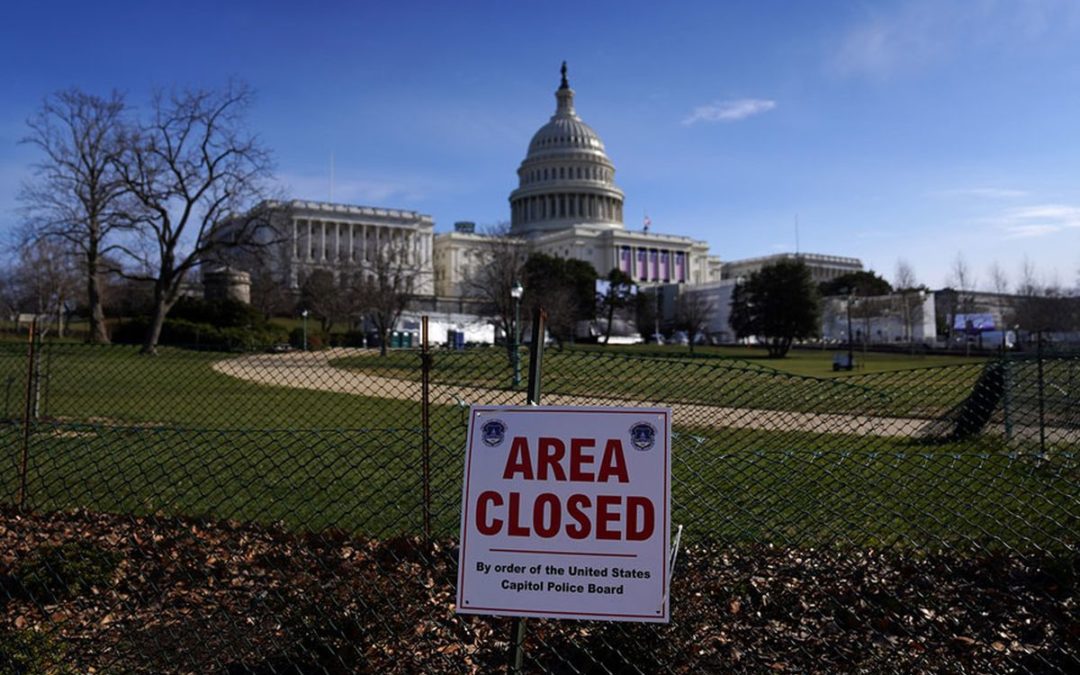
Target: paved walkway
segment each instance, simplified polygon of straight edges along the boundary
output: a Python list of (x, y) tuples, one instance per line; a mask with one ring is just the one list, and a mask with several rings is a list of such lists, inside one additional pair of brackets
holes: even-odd
[[(331, 360), (370, 352), (358, 349), (338, 348), (323, 351), (249, 355), (214, 363), (214, 370), (230, 376), (264, 384), (402, 400), (420, 400), (421, 384), (416, 381), (381, 376), (361, 371), (336, 368), (330, 364)], [(778, 431), (804, 431), (818, 433), (894, 437), (916, 437), (926, 435), (935, 421), (923, 419), (741, 408), (680, 403), (672, 404), (675, 424), (712, 428), (733, 428)], [(521, 404), (525, 393), (478, 387), (432, 383), (429, 389), (433, 404)], [(648, 406), (657, 405), (656, 401), (578, 395), (544, 394), (544, 405)]]

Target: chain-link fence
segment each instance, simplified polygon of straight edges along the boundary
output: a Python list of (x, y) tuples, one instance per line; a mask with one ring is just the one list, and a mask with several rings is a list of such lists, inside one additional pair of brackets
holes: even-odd
[[(0, 672), (188, 672), (195, 673), (486, 672), (506, 668), (509, 620), (456, 615), (453, 608), (466, 414), (470, 404), (523, 404), (524, 383), (514, 386), (514, 358), (506, 349), (376, 352), (342, 349), (313, 352), (229, 354), (165, 348), (152, 358), (126, 347), (49, 344), (36, 346), (0, 344), (0, 383), (4, 388), (3, 454), (0, 460)], [(1076, 598), (1080, 521), (1080, 358), (1064, 354), (1019, 355), (934, 366), (898, 357), (893, 370), (809, 377), (777, 371), (765, 360), (549, 348), (543, 359), (542, 403), (563, 405), (662, 405), (674, 408), (672, 522), (685, 528), (671, 589), (670, 625), (529, 620), (524, 670), (565, 673), (784, 671), (1076, 672), (1080, 667), (1080, 613)], [(517, 372), (528, 373), (529, 353), (521, 350)]]

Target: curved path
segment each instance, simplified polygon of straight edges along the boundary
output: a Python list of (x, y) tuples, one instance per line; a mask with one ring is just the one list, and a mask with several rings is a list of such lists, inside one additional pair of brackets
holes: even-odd
[[(381, 376), (362, 371), (337, 368), (331, 365), (331, 360), (372, 352), (359, 349), (338, 348), (323, 351), (249, 355), (217, 362), (212, 366), (217, 372), (256, 383), (314, 390), (338, 392), (382, 398), (419, 401), (421, 396), (421, 383), (415, 381)], [(915, 437), (926, 435), (937, 421), (924, 419), (756, 409), (678, 403), (672, 405), (675, 423), (710, 428), (735, 428), (777, 431), (797, 431), (864, 436)], [(501, 405), (522, 403), (523, 393), (466, 385), (430, 384), (430, 398), (433, 404), (478, 404)], [(556, 394), (544, 394), (544, 405), (653, 406), (658, 402), (625, 398)]]

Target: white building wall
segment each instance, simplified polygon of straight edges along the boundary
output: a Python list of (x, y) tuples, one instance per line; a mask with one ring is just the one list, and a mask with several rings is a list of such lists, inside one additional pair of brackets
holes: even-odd
[[(448, 341), (449, 331), (463, 332), (465, 342), (486, 345), (495, 344), (495, 329), (488, 319), (469, 314), (432, 312), (424, 312), (428, 317), (429, 344), (434, 347), (445, 345)], [(422, 315), (414, 312), (403, 313), (396, 330), (414, 333), (413, 345), (419, 345), (421, 337)]]
[(736, 281), (732, 280), (720, 280), (697, 285), (689, 286), (682, 290), (683, 293), (702, 296), (711, 306), (710, 318), (705, 331), (706, 335), (710, 341), (720, 343), (732, 343), (736, 341), (735, 335), (729, 324), (729, 320), (731, 313), (731, 300)]
[(298, 289), (306, 276), (317, 270), (329, 270), (337, 276), (361, 273), (370, 268), (376, 250), (381, 246), (391, 246), (404, 252), (406, 265), (415, 271), (414, 292), (419, 295), (434, 294), (433, 222), (430, 216), (404, 210), (296, 200), (281, 204), (281, 213), (285, 214), (286, 221), (275, 223), (281, 255), (276, 256), (284, 283), (294, 290)]
[[(905, 302), (912, 302), (911, 319), (912, 341), (933, 344), (936, 340), (935, 302), (933, 293), (927, 293), (920, 299), (910, 295), (893, 294), (865, 298), (855, 297), (851, 299), (851, 331), (856, 342), (866, 342), (872, 344), (907, 343), (907, 321), (903, 309)], [(844, 342), (848, 341), (848, 297), (834, 296), (823, 299), (822, 333), (825, 341)]]

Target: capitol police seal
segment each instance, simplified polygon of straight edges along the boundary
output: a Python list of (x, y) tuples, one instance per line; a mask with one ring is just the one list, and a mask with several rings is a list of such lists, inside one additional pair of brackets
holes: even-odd
[(656, 438), (656, 429), (653, 425), (646, 422), (639, 422), (630, 427), (629, 431), (631, 444), (638, 450), (642, 451), (646, 451), (650, 449), (654, 446)]
[(505, 437), (507, 429), (507, 425), (502, 420), (496, 419), (491, 419), (486, 422), (480, 427), (482, 443), (490, 447), (496, 447), (502, 443)]

